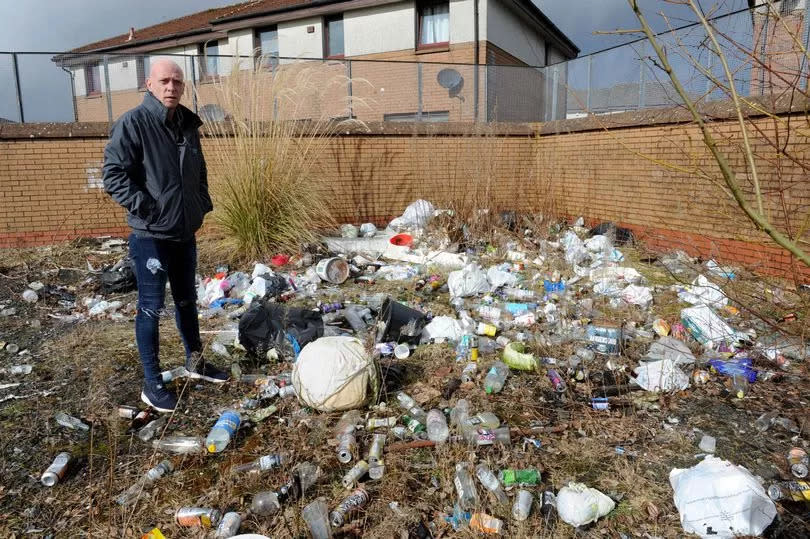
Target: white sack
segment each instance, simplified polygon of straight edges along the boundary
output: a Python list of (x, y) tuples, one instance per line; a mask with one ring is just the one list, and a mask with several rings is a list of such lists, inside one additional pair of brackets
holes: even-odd
[(576, 527), (591, 523), (608, 514), (615, 506), (613, 500), (599, 491), (580, 483), (572, 482), (562, 488), (557, 495), (557, 510), (560, 517), (564, 522)]
[(443, 339), (453, 341), (459, 341), (465, 332), (460, 321), (450, 316), (436, 316), (423, 329), (421, 339), (422, 342), (428, 342), (432, 339)]
[(667, 392), (677, 390), (685, 390), (689, 385), (689, 376), (679, 369), (674, 361), (667, 359), (665, 360), (647, 362), (643, 363), (634, 369), (636, 376), (634, 380), (639, 386), (648, 391), (655, 392)]
[(473, 296), (480, 293), (487, 293), (490, 289), (486, 274), (479, 265), (473, 263), (468, 265), (461, 269), (450, 273), (448, 277), (448, 285), (451, 297), (464, 297)]

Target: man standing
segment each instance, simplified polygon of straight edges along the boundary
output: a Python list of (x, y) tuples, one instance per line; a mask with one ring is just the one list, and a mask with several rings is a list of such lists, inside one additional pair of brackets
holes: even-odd
[(228, 375), (204, 361), (198, 323), (195, 280), (197, 256), (195, 234), (201, 225), (205, 214), (213, 209), (208, 191), (206, 166), (200, 144), (198, 129), (202, 123), (198, 116), (179, 103), (185, 87), (183, 73), (175, 62), (163, 59), (153, 63), (146, 84), (148, 90), (141, 105), (127, 112), (114, 123), (105, 152), (103, 181), (106, 192), (128, 212), (127, 221), (132, 230), (129, 241), (138, 288), (138, 305), (135, 324), (135, 336), (145, 377), (140, 399), (160, 412), (172, 412), (177, 404), (176, 396), (162, 384), (159, 362), (159, 319), (164, 307), (166, 281), (170, 284), (176, 310), (176, 324), (184, 344), (186, 357), (185, 365), (190, 377), (217, 383), (226, 382)]

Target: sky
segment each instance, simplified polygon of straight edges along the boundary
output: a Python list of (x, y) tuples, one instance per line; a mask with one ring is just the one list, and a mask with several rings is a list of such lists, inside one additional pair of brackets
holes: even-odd
[[(209, 8), (232, 4), (232, 0), (0, 0), (0, 52), (60, 52), (128, 31), (130, 27), (139, 28)], [(593, 32), (637, 28), (638, 24), (626, 0), (534, 0), (538, 6), (580, 49), (583, 55), (634, 39), (632, 35), (600, 35)], [(50, 61), (50, 55), (19, 55), (18, 60), (26, 121), (69, 121), (72, 117), (69, 77)], [(16, 119), (16, 102), (10, 56), (0, 54), (0, 117)], [(641, 6), (647, 11), (656, 30), (664, 30), (667, 24), (655, 13), (662, 11), (670, 15), (673, 26), (688, 22), (686, 8), (661, 0), (640, 0)], [(744, 7), (746, 0), (700, 0), (705, 10), (715, 7), (723, 12)]]

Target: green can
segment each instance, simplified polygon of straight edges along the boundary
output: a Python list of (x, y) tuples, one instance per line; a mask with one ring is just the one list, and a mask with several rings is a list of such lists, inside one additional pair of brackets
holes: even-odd
[(505, 487), (516, 485), (526, 486), (539, 484), (541, 479), (541, 475), (539, 471), (535, 469), (524, 469), (520, 470), (508, 469), (504, 469), (500, 471), (500, 480)]

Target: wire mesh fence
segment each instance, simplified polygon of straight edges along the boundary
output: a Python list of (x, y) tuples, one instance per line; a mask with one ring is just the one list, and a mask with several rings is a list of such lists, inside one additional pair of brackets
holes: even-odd
[[(271, 57), (175, 55), (0, 53), (0, 121), (31, 122), (112, 121), (142, 100), (151, 63), (160, 58), (172, 58), (182, 67), (187, 81), (184, 103), (207, 118), (220, 119), (229, 115), (219, 95), (229, 78), (250, 76), (278, 89), (263, 112), (269, 118), (301, 119), (350, 118), (369, 121), (475, 122), (541, 122), (588, 115), (676, 106), (683, 104), (651, 43), (645, 39), (551, 66), (446, 64), (427, 62), (381, 61), (358, 59), (306, 59)], [(656, 36), (689, 99), (699, 104), (730, 99), (732, 85), (740, 97), (765, 96), (807, 91), (807, 54), (810, 1), (801, 0), (760, 6), (708, 20), (710, 31), (698, 21)], [(293, 93), (301, 100), (300, 78), (305, 76), (317, 91), (306, 91), (306, 106), (293, 102)], [(278, 85), (279, 77), (286, 81), (287, 88)]]

